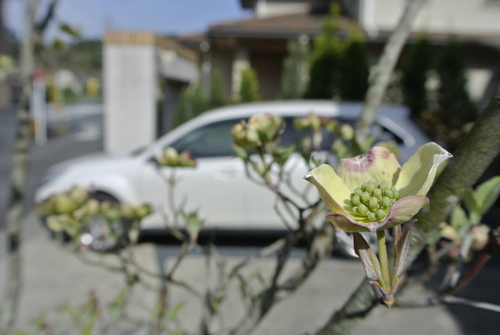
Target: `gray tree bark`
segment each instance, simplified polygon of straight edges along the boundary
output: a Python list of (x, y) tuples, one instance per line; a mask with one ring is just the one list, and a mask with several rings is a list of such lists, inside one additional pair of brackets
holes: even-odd
[(427, 0), (410, 0), (408, 3), (404, 13), (395, 29), (386, 44), (375, 71), (370, 80), (370, 85), (365, 100), (363, 109), (361, 115), (356, 124), (356, 138), (360, 144), (369, 136), (370, 129), (375, 119), (377, 109), (381, 102), (402, 49), (409, 34), (411, 24)]

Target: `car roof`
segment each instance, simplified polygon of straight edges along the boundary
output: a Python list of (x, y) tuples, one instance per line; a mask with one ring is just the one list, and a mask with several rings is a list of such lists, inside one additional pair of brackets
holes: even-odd
[[(363, 102), (338, 102), (330, 100), (285, 100), (281, 101), (273, 101), (245, 103), (224, 106), (206, 112), (190, 120), (169, 132), (157, 140), (146, 150), (148, 152), (155, 151), (174, 141), (193, 130), (203, 125), (228, 120), (247, 119), (255, 114), (266, 113), (270, 113), (282, 116), (296, 117), (306, 115), (312, 112), (320, 116), (325, 116), (334, 118), (341, 117), (348, 119), (356, 119), (360, 114), (363, 107)], [(377, 111), (377, 118), (379, 121), (394, 122), (399, 123), (400, 121), (404, 123), (409, 114), (408, 108), (404, 106), (388, 105), (381, 105)], [(409, 134), (404, 134), (405, 130), (401, 127), (401, 134), (397, 134), (402, 138)]]

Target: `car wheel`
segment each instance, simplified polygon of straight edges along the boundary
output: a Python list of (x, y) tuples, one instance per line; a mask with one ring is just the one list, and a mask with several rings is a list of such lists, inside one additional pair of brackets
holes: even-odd
[[(115, 222), (109, 227), (104, 219), (96, 215), (95, 215), (88, 224), (88, 228), (86, 232), (80, 236), (81, 243), (85, 245), (90, 249), (97, 252), (110, 252), (118, 250), (124, 247), (128, 241), (128, 232), (131, 222), (125, 219), (121, 219)], [(115, 204), (119, 202), (116, 198), (109, 194), (102, 192), (95, 192), (93, 198), (100, 202), (104, 202), (106, 201)], [(110, 235), (105, 233), (110, 229), (115, 232), (113, 239)]]
[[(339, 245), (336, 250), (338, 254), (346, 258), (357, 259), (358, 257), (355, 252), (353, 242), (352, 233), (344, 233), (347, 235), (346, 238), (342, 238), (336, 237), (338, 245)], [(361, 233), (374, 252), (376, 253), (378, 252), (377, 239), (375, 234), (371, 233)]]

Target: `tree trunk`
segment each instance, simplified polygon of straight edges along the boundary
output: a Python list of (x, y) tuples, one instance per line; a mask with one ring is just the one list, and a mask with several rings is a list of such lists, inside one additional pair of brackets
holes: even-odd
[(427, 0), (409, 0), (404, 13), (399, 22), (398, 25), (391, 35), (385, 46), (374, 74), (370, 82), (370, 86), (366, 95), (364, 106), (356, 125), (356, 138), (360, 144), (369, 136), (370, 129), (375, 119), (377, 109), (381, 102), (402, 49), (409, 34), (411, 24)]

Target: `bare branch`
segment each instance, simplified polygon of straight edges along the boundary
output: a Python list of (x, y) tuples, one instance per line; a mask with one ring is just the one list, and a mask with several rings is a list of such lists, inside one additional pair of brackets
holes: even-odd
[(48, 25), (52, 20), (55, 14), (55, 10), (58, 4), (59, 0), (51, 0), (51, 1), (48, 6), (45, 14), (42, 19), (38, 22), (36, 23), (35, 28), (36, 32), (40, 35), (43, 34)]
[(380, 105), (383, 96), (389, 83), (390, 78), (406, 40), (409, 34), (410, 26), (427, 0), (413, 0), (407, 2), (407, 7), (397, 26), (391, 35), (385, 46), (382, 54), (379, 60), (376, 71), (371, 79), (370, 86), (366, 95), (364, 106), (356, 125), (356, 137), (359, 143), (363, 142), (369, 135), (370, 129), (375, 119), (377, 107)]

